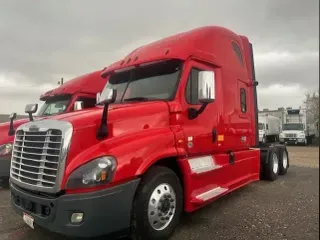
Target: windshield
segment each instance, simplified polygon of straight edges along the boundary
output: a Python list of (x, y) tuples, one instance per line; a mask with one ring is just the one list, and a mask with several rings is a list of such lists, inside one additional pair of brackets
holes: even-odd
[(63, 113), (66, 110), (69, 103), (71, 99), (71, 96), (57, 96), (59, 97), (54, 97), (49, 99), (45, 101), (40, 110), (38, 114), (38, 116), (49, 116)]
[(293, 123), (289, 124), (284, 124), (283, 126), (283, 130), (299, 130), (303, 131), (304, 130), (303, 125), (303, 124), (296, 123)]
[(173, 98), (175, 94), (177, 87), (180, 75), (181, 70), (182, 62), (181, 60), (169, 60), (147, 66), (137, 68), (124, 72), (116, 73), (110, 76), (109, 80), (105, 87), (106, 90), (108, 88), (117, 90), (117, 95), (115, 103), (134, 101), (163, 100), (169, 100)]
[(264, 124), (262, 123), (260, 123), (258, 124), (259, 130), (263, 130), (264, 128)]

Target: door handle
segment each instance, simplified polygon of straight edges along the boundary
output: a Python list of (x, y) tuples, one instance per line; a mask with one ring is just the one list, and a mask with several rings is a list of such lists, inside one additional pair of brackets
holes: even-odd
[(216, 142), (217, 138), (217, 131), (218, 130), (214, 129), (212, 131), (212, 142)]

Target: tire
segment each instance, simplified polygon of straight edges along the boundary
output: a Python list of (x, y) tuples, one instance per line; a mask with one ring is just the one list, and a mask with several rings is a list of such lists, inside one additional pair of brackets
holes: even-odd
[(176, 174), (171, 169), (161, 166), (154, 166), (144, 176), (139, 186), (134, 200), (133, 207), (131, 230), (131, 237), (135, 240), (162, 240), (169, 239), (170, 236), (174, 231), (180, 220), (183, 209), (183, 192), (180, 181)]
[(288, 153), (287, 148), (279, 148), (279, 175), (285, 175), (287, 172), (290, 165), (289, 164), (289, 157)]
[(279, 172), (279, 157), (278, 153), (277, 148), (271, 148), (269, 151), (267, 164), (266, 162), (263, 167), (263, 171), (264, 179), (271, 181), (275, 181), (277, 179)]

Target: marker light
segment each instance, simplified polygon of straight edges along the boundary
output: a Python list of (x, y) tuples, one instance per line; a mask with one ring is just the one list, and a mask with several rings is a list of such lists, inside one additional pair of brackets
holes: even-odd
[(73, 213), (71, 217), (71, 222), (74, 223), (81, 223), (83, 221), (84, 213)]

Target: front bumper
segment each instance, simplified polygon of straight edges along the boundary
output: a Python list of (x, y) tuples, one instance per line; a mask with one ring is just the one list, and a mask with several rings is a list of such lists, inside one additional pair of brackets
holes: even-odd
[(306, 143), (306, 142), (305, 138), (280, 138), (280, 142), (285, 142), (291, 144), (302, 144)]
[[(140, 180), (137, 179), (115, 187), (91, 193), (63, 195), (55, 198), (41, 196), (26, 191), (15, 185), (11, 185), (11, 203), (14, 210), (22, 217), (24, 212), (34, 218), (35, 229), (38, 225), (53, 232), (72, 237), (84, 237), (88, 238), (111, 234), (128, 230), (130, 226), (132, 204), (135, 192)], [(71, 214), (80, 212), (85, 214), (81, 224), (71, 223)]]
[(9, 179), (10, 174), (11, 156), (10, 154), (10, 156), (0, 157), (0, 179), (4, 179), (5, 180)]

